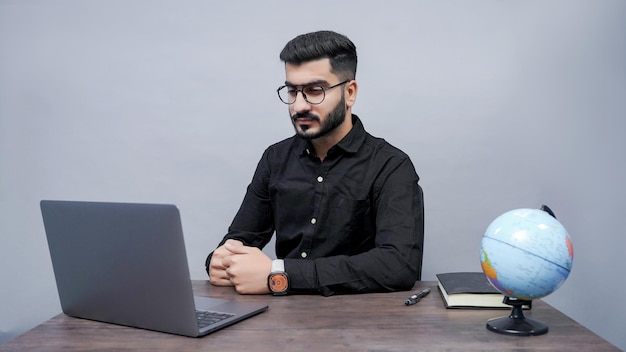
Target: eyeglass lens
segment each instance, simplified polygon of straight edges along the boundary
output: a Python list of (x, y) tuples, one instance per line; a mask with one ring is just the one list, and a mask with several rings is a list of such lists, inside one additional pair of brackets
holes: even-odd
[(308, 86), (298, 89), (294, 87), (288, 86), (282, 86), (278, 91), (279, 97), (281, 101), (287, 104), (292, 104), (296, 101), (298, 92), (300, 92), (303, 94), (303, 98), (309, 103), (314, 105), (319, 104), (324, 101), (325, 95), (325, 91), (324, 87), (320, 86)]

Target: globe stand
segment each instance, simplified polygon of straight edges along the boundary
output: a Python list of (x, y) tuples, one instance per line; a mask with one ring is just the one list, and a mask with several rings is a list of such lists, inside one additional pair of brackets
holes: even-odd
[(497, 333), (509, 335), (524, 336), (535, 336), (544, 334), (548, 332), (548, 326), (540, 321), (524, 317), (523, 310), (523, 305), (530, 305), (532, 301), (513, 299), (505, 296), (503, 303), (513, 306), (509, 316), (492, 319), (487, 321), (486, 328), (489, 330)]

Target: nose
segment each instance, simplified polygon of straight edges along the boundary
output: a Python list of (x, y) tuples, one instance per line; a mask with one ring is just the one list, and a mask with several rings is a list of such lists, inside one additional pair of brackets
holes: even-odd
[(311, 104), (307, 102), (304, 98), (304, 94), (301, 90), (296, 93), (296, 97), (294, 103), (292, 104), (291, 105), (294, 111), (294, 112), (298, 113), (310, 110), (310, 106)]

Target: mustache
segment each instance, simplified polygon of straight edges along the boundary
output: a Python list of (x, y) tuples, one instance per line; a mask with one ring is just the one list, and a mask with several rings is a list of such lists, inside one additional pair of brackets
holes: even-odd
[(309, 112), (306, 112), (302, 113), (296, 113), (291, 116), (291, 119), (294, 121), (301, 118), (305, 118), (317, 121), (319, 121), (319, 117), (316, 115)]

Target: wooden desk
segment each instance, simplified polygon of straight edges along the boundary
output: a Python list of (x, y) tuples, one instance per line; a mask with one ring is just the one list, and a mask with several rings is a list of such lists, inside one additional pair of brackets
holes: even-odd
[[(620, 351), (617, 348), (541, 300), (533, 302), (533, 309), (525, 312), (525, 316), (540, 320), (549, 325), (549, 333), (539, 336), (518, 337), (498, 334), (487, 330), (485, 326), (487, 319), (508, 315), (507, 310), (446, 310), (434, 282), (417, 282), (412, 292), (332, 296), (298, 295), (282, 297), (237, 295), (232, 288), (213, 287), (206, 281), (194, 281), (194, 291), (199, 295), (267, 302), (270, 310), (203, 338), (191, 338), (72, 318), (61, 314), (45, 322), (22, 335), (0, 346), (0, 351), (63, 351), (108, 350), (112, 351), (131, 350), (154, 351), (264, 351), (307, 350), (311, 351), (364, 350), (392, 351), (475, 350), (499, 351), (514, 350), (577, 351)], [(430, 287), (433, 292), (414, 306), (405, 306), (404, 301), (411, 293), (425, 287)]]

